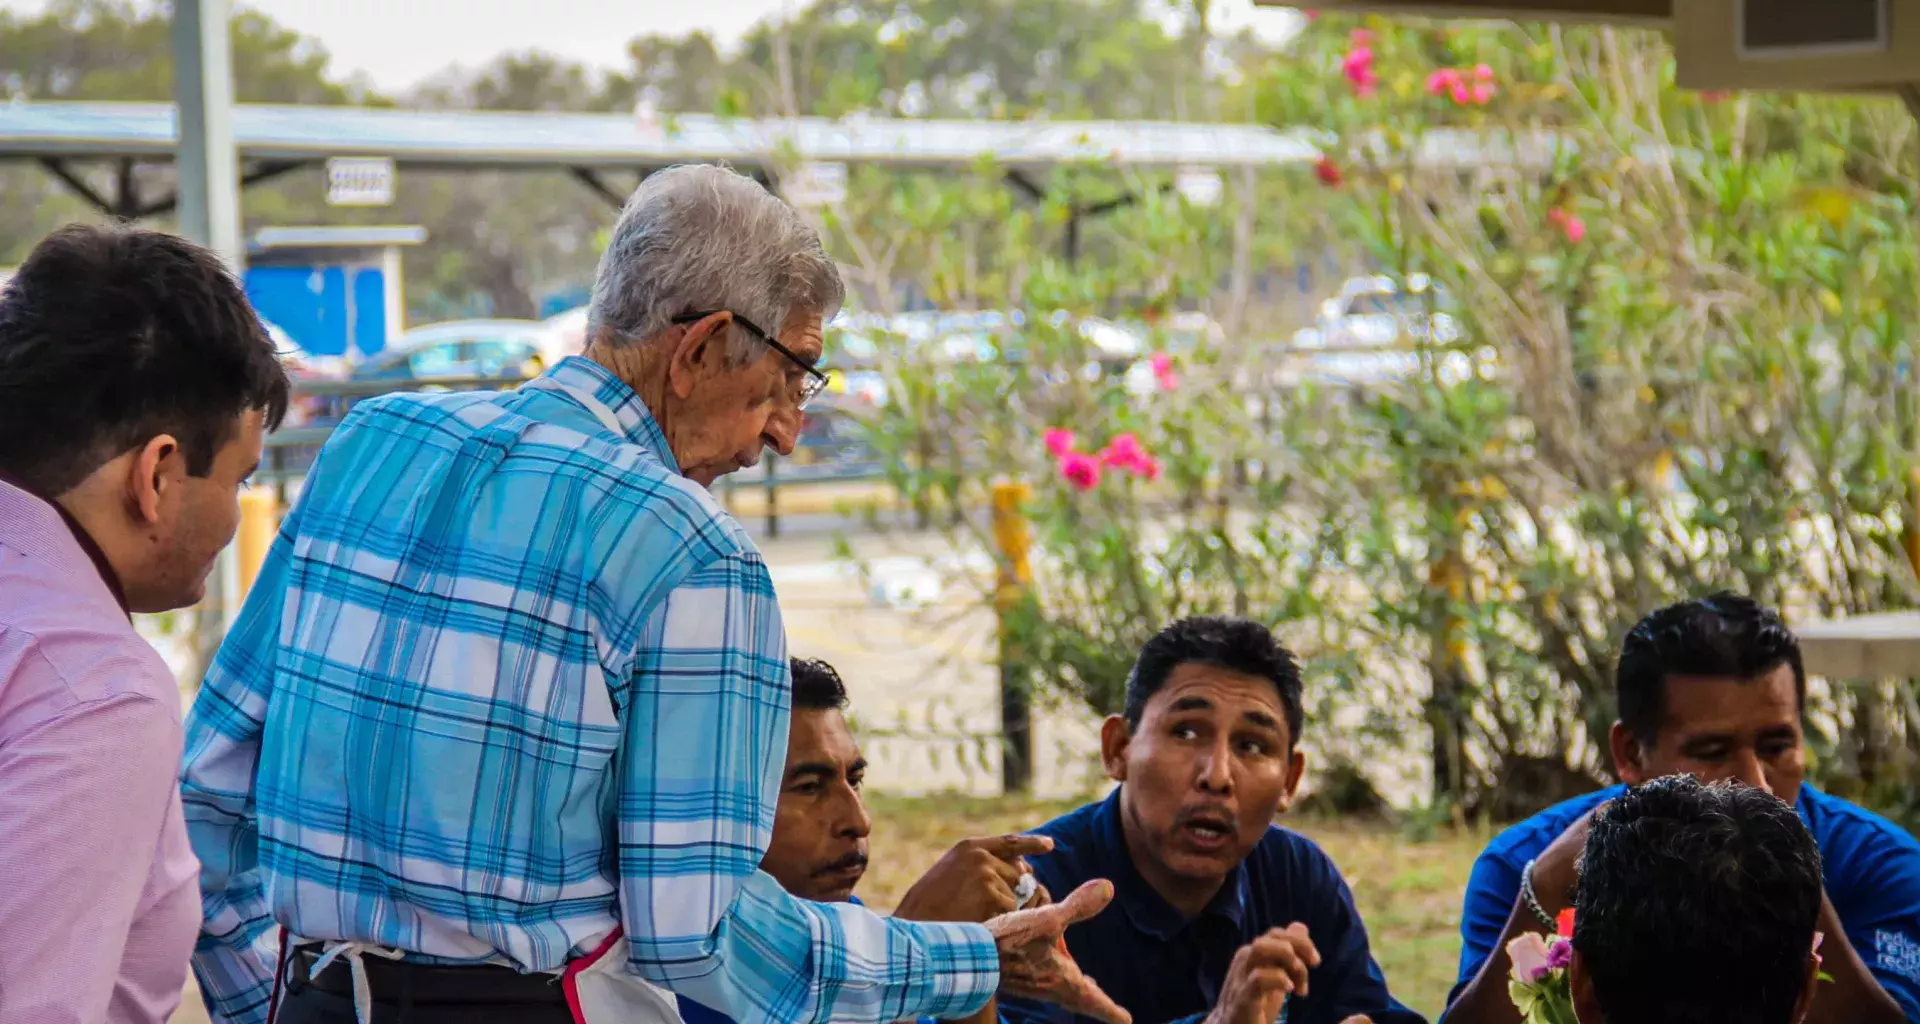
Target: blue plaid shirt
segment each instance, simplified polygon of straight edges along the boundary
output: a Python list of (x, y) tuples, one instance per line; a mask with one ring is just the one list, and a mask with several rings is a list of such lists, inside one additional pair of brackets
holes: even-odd
[(193, 966), (216, 1021), (266, 1020), (280, 927), (299, 939), (366, 941), (440, 963), (505, 962), (525, 971), (554, 972), (624, 925), (634, 973), (746, 1021), (878, 1021), (965, 1015), (983, 1004), (998, 982), (994, 943), (980, 926), (913, 923), (794, 899), (757, 868), (769, 841), (789, 724), (790, 687), (782, 622), (764, 560), (741, 527), (678, 470), (661, 430), (633, 391), (597, 364), (576, 357), (514, 393), (391, 396), (359, 404), (326, 445), (205, 681), (188, 721), (182, 796), (194, 848), (203, 863), (204, 923)]

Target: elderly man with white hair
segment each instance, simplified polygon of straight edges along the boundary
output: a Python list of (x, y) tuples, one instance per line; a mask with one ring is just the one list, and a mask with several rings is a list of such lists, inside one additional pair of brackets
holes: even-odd
[(202, 873), (204, 921), (194, 966), (215, 1020), (312, 1022), (674, 1021), (677, 992), (745, 1021), (878, 1021), (969, 1015), (998, 990), (1126, 1019), (1064, 955), (1062, 929), (1104, 907), (1112, 889), (1095, 882), (1060, 903), (978, 924), (919, 924), (794, 898), (757, 868), (769, 842), (791, 706), (782, 621), (762, 555), (705, 488), (769, 448), (791, 452), (806, 402), (821, 388), (822, 322), (839, 308), (844, 289), (814, 230), (754, 181), (718, 167), (686, 166), (651, 175), (627, 204), (598, 271), (587, 351), (514, 392), (391, 396), (358, 404), (323, 449), (206, 681), (188, 722), (182, 799)]

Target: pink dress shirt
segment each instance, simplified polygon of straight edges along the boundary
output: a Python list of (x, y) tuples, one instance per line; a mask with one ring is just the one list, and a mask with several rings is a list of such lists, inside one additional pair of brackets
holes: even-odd
[(180, 1000), (200, 920), (198, 865), (187, 841), (177, 782), (183, 740), (178, 686), (163, 659), (134, 630), (106, 560), (71, 520), (53, 506), (0, 480), (0, 1022), (7, 1024), (164, 1024)]

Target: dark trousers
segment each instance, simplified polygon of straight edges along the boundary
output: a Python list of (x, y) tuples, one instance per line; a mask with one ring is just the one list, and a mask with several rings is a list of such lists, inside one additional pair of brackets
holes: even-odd
[[(373, 1005), (372, 1024), (571, 1024), (572, 1018), (558, 979), (547, 975), (523, 975), (501, 966), (434, 966), (382, 960), (370, 956), (365, 958)], [(336, 960), (315, 978), (308, 975), (317, 954), (310, 949), (292, 951), (287, 968), (287, 986), (274, 1020), (276, 1024), (356, 1024), (350, 969), (345, 959)]]
[[(571, 1015), (564, 1001), (556, 1005), (509, 1004), (488, 1006), (471, 1003), (454, 1004), (417, 1001), (404, 1010), (399, 1002), (383, 1002), (375, 999), (371, 1024), (571, 1024)], [(275, 1018), (275, 1024), (355, 1024), (355, 1008), (351, 996), (340, 996), (307, 987), (301, 990), (286, 992)]]

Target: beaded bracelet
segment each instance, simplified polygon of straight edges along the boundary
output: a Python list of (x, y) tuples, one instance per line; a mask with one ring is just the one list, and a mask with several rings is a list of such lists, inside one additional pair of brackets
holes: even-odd
[(1557, 929), (1557, 922), (1552, 916), (1547, 914), (1537, 898), (1531, 876), (1536, 860), (1529, 860), (1523, 868), (1521, 883), (1521, 897), (1532, 914), (1550, 930)]

